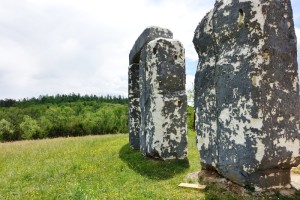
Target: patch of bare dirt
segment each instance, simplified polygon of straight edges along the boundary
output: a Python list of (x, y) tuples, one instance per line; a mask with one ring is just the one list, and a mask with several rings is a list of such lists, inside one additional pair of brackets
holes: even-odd
[(193, 176), (195, 180), (195, 173), (198, 173), (198, 181), (200, 184), (207, 185), (214, 184), (218, 186), (216, 187), (221, 189), (219, 190), (224, 190), (228, 191), (240, 196), (245, 200), (250, 200), (261, 199), (262, 197), (266, 197), (269, 199), (277, 199), (278, 196), (287, 196), (293, 198), (295, 195), (297, 190), (299, 190), (300, 184), (300, 175), (294, 174), (291, 175), (291, 184), (292, 184), (291, 188), (278, 189), (274, 189), (260, 192), (252, 190), (253, 189), (243, 187), (234, 183), (223, 177), (215, 171), (207, 170), (201, 170), (203, 171), (193, 173), (188, 175), (189, 177)]

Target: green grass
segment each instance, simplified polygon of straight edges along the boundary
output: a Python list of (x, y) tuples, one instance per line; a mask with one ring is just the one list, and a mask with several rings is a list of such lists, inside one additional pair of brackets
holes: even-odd
[(35, 141), (25, 141), (0, 144), (0, 199), (198, 199), (205, 196), (197, 191), (178, 188), (178, 184), (182, 181), (187, 173), (199, 170), (200, 166), (199, 161), (199, 155), (196, 148), (194, 132), (189, 132), (189, 161), (164, 162), (151, 160), (143, 157), (140, 152), (131, 150), (128, 144), (128, 135), (113, 135), (50, 139)]
[[(191, 172), (199, 171), (200, 167), (199, 156), (196, 146), (195, 137), (195, 133), (190, 131), (189, 134), (189, 153), (188, 160), (168, 162), (147, 159), (142, 156), (139, 151), (134, 151), (129, 147), (127, 134), (66, 138), (48, 139), (36, 141), (25, 141), (10, 143), (0, 143), (0, 199), (180, 199), (233, 200), (235, 199), (240, 200), (244, 198), (233, 193), (224, 188), (214, 184), (210, 184), (205, 192), (200, 192), (195, 190), (178, 188), (178, 184), (185, 180), (185, 176)], [(285, 198), (278, 195), (264, 199), (294, 199), (292, 198)], [(296, 197), (300, 197), (299, 192)]]
[(292, 168), (292, 172), (298, 174), (300, 174), (300, 165), (294, 168)]

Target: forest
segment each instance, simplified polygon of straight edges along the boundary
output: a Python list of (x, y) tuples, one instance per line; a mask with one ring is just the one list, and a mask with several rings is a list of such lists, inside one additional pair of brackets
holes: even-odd
[[(121, 133), (128, 133), (128, 99), (121, 96), (100, 96), (92, 95), (68, 94), (70, 95), (42, 96), (35, 98), (16, 100), (10, 99), (0, 100), (0, 142), (10, 141), (34, 139), (91, 135), (95, 135)], [(193, 129), (193, 118), (194, 116), (192, 107), (188, 107), (188, 128)]]
[(98, 96), (94, 95), (88, 96), (87, 95), (83, 96), (75, 94), (68, 94), (70, 95), (42, 96), (38, 98), (25, 99), (17, 101), (10, 99), (0, 100), (0, 141), (10, 141), (26, 139), (35, 139), (59, 137), (77, 136), (101, 134), (120, 133), (124, 133), (128, 132), (127, 123), (128, 119), (127, 114), (127, 104), (128, 100), (120, 96)]

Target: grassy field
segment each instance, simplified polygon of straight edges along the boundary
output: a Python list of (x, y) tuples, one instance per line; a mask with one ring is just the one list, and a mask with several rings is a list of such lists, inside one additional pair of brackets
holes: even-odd
[(189, 161), (165, 162), (149, 160), (145, 158), (137, 151), (131, 150), (128, 144), (128, 135), (116, 135), (94, 136), (71, 138), (63, 138), (35, 141), (26, 141), (0, 144), (0, 199), (169, 199), (193, 199), (203, 197), (203, 195), (196, 191), (180, 189), (177, 186), (184, 178), (187, 173), (194, 171), (199, 170), (199, 156), (195, 144), (195, 138), (194, 133), (190, 132)]
[(51, 139), (36, 141), (26, 141), (0, 144), (0, 199), (221, 199), (241, 199), (240, 197), (214, 185), (210, 185), (205, 193), (187, 189), (178, 188), (178, 184), (183, 181), (188, 173), (200, 170), (199, 159), (199, 155), (195, 143), (195, 132), (189, 132), (189, 157), (188, 161), (165, 162), (149, 160), (145, 158), (137, 151), (131, 150), (128, 144), (128, 134), (80, 137), (74, 138), (65, 138)]

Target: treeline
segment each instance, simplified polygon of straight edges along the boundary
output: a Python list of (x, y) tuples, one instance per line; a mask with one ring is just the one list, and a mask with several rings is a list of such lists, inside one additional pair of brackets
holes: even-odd
[(81, 102), (85, 102), (96, 101), (99, 103), (105, 103), (122, 104), (126, 104), (128, 103), (128, 99), (119, 95), (120, 96), (114, 96), (108, 95), (104, 96), (90, 95), (83, 95), (72, 93), (73, 94), (63, 95), (58, 94), (54, 96), (42, 95), (37, 98), (34, 97), (30, 98), (25, 98), (21, 100), (8, 99), (0, 100), (0, 107), (21, 107), (33, 105), (46, 104), (58, 104), (62, 103)]
[(128, 106), (123, 104), (115, 104), (96, 101), (87, 101), (85, 102), (76, 102), (52, 104), (44, 104), (19, 107), (14, 106), (8, 107), (0, 107), (0, 141), (12, 141), (26, 139), (35, 139), (59, 137), (76, 136), (117, 133), (128, 133), (128, 128), (127, 124), (128, 120)]
[[(15, 101), (3, 100), (5, 106), (0, 107), (0, 141), (11, 141), (27, 139), (36, 139), (60, 137), (94, 135), (120, 133), (128, 133), (128, 100), (121, 97), (112, 97), (108, 96), (104, 97), (74, 95), (58, 95), (56, 96), (44, 96), (37, 99), (33, 98), (20, 101)], [(188, 107), (187, 118), (188, 128), (193, 130), (194, 124), (194, 111), (192, 107)]]

